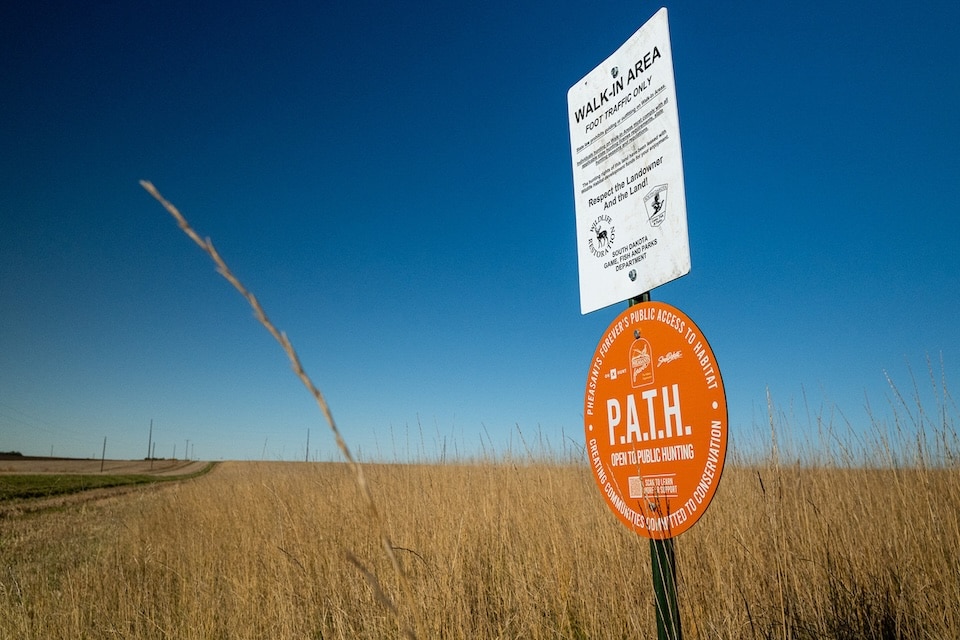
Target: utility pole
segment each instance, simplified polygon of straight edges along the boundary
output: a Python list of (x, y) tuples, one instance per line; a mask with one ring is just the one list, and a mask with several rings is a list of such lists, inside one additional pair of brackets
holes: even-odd
[(102, 455), (101, 460), (101, 465), (100, 472), (102, 473), (104, 469), (105, 456), (106, 442), (107, 440), (106, 435), (104, 438)]
[(148, 450), (147, 452), (148, 458), (152, 457), (151, 448), (152, 450), (152, 425), (153, 421), (151, 418), (150, 423), (148, 442)]

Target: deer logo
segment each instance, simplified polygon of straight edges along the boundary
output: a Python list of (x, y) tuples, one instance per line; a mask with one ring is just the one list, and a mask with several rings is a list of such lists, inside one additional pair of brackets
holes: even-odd
[(605, 229), (601, 230), (597, 229), (596, 232), (597, 245), (601, 249), (605, 247), (608, 241), (608, 231)]
[(607, 255), (611, 248), (615, 237), (615, 229), (613, 226), (611, 216), (603, 214), (597, 217), (593, 223), (589, 228), (590, 233), (587, 244), (592, 254), (597, 258), (601, 258)]

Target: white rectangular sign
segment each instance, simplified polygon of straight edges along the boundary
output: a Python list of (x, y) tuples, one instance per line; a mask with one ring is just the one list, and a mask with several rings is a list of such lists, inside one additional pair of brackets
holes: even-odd
[(568, 110), (573, 166), (581, 308), (583, 314), (635, 297), (691, 271), (677, 103), (666, 7), (662, 8), (619, 49), (568, 91)]

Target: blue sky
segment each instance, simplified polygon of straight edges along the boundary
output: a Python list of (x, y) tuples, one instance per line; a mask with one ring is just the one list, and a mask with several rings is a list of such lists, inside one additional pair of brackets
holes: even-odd
[[(150, 179), (218, 250), (294, 343), (306, 369), (326, 395), (348, 444), (365, 456), (467, 455), (543, 439), (555, 447), (583, 442), (582, 403), (588, 365), (597, 341), (622, 306), (580, 315), (566, 92), (657, 12), (660, 3), (349, 3), (29, 3), (0, 12), (0, 451), (98, 457), (105, 437), (108, 457), (146, 456), (150, 420), (158, 456), (183, 455), (188, 439), (194, 458), (303, 459), (309, 429), (311, 458), (336, 459), (333, 442), (313, 401), (291, 372), (284, 355), (238, 296), (137, 181)], [(865, 398), (879, 412), (891, 397), (883, 372), (912, 394), (913, 375), (925, 395), (928, 355), (955, 392), (960, 368), (960, 251), (956, 248), (960, 192), (960, 74), (956, 67), (957, 3), (848, 2), (817, 5), (778, 2), (668, 4), (682, 139), (692, 272), (652, 293), (692, 317), (710, 341), (725, 381), (733, 441), (746, 442), (766, 421), (766, 391), (788, 413), (807, 398), (813, 412), (837, 406), (854, 425), (866, 425)], [(806, 418), (790, 421), (802, 439)]]

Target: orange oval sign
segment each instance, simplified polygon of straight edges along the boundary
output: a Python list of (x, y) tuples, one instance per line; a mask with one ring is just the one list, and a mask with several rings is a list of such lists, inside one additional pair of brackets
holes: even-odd
[(670, 538), (685, 532), (702, 516), (715, 493), (724, 464), (727, 440), (727, 409), (724, 387), (714, 354), (698, 327), (679, 310), (662, 302), (646, 302), (626, 308), (612, 323), (596, 349), (587, 380), (584, 410), (586, 444), (593, 475), (608, 506), (622, 523), (647, 538)]

